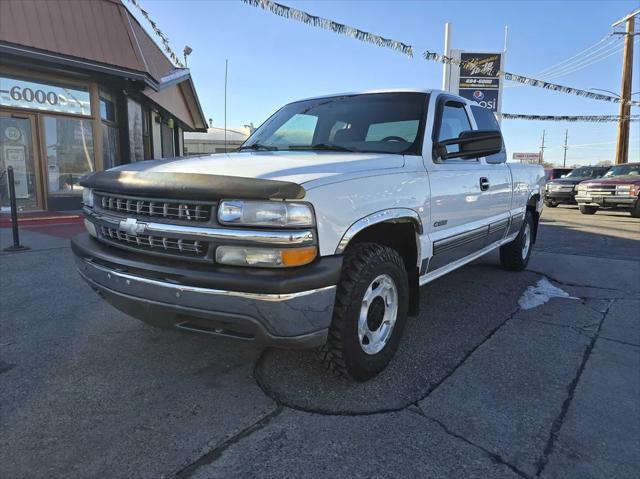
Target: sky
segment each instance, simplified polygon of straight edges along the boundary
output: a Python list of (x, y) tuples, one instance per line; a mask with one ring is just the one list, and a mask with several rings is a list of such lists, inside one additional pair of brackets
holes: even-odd
[[(595, 1), (461, 1), (279, 0), (282, 4), (414, 46), (414, 57), (281, 17), (235, 0), (138, 0), (169, 39), (171, 47), (180, 57), (185, 44), (193, 49), (188, 62), (205, 116), (212, 119), (214, 126), (224, 126), (224, 96), (225, 60), (228, 60), (227, 128), (241, 127), (251, 122), (257, 127), (272, 113), (287, 102), (325, 94), (387, 88), (441, 88), (442, 65), (422, 59), (423, 50), (443, 52), (445, 22), (450, 22), (452, 48), (474, 51), (501, 51), (504, 44), (504, 27), (508, 26), (507, 52), (504, 69), (513, 73), (532, 76), (590, 47), (612, 31), (611, 24), (640, 6), (640, 1), (599, 0)], [(545, 129), (545, 160), (562, 165), (565, 129), (568, 133), (567, 165), (615, 161), (616, 123), (580, 123), (503, 120), (502, 127), (509, 158), (513, 152), (537, 152)], [(554, 115), (618, 115), (618, 105), (542, 89), (505, 82), (501, 111), (511, 113)], [(622, 45), (620, 40), (620, 51), (586, 68), (552, 80), (563, 85), (584, 89), (597, 88), (619, 92), (621, 83)], [(640, 121), (631, 126), (630, 161), (640, 161)], [(633, 92), (640, 91), (640, 44), (636, 41)], [(148, 22), (125, 0), (127, 6), (149, 32)], [(639, 108), (633, 108), (632, 113), (640, 113)]]

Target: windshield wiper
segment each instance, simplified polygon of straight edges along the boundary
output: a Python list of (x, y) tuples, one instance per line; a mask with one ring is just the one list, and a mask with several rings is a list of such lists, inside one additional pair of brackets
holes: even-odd
[(238, 150), (239, 151), (243, 150), (248, 149), (256, 151), (261, 150), (274, 151), (279, 149), (276, 147), (265, 145), (258, 143), (254, 143), (250, 145), (244, 145), (239, 147)]
[(310, 145), (306, 146), (294, 145), (290, 145), (287, 149), (298, 150), (317, 150), (338, 151), (353, 152), (357, 152), (358, 150), (334, 144), (319, 143), (319, 144)]

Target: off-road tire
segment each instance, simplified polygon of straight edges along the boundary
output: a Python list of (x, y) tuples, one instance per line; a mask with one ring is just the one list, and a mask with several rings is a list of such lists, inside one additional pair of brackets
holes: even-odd
[[(394, 249), (375, 243), (360, 243), (348, 248), (345, 254), (341, 276), (337, 289), (332, 321), (329, 329), (327, 342), (319, 348), (318, 355), (329, 370), (335, 374), (346, 376), (358, 381), (365, 381), (375, 376), (385, 368), (397, 350), (406, 323), (409, 300), (409, 289), (408, 278), (403, 259)], [(371, 282), (380, 274), (387, 274), (396, 285), (398, 307), (395, 325), (387, 342), (382, 350), (373, 355), (367, 354), (362, 349), (358, 335), (358, 320), (363, 297)]]
[[(525, 269), (529, 261), (533, 247), (533, 240), (534, 226), (533, 215), (531, 211), (527, 210), (525, 216), (523, 223), (519, 232), (515, 239), (511, 242), (500, 247), (500, 261), (502, 268), (511, 271), (521, 271)], [(528, 232), (529, 238), (528, 249), (525, 256), (523, 252), (526, 240), (526, 231), (528, 225)]]
[(592, 215), (596, 213), (600, 207), (596, 206), (584, 205), (579, 205), (579, 212), (585, 215)]
[(558, 207), (559, 203), (551, 200), (544, 200), (544, 205), (548, 207), (553, 208)]

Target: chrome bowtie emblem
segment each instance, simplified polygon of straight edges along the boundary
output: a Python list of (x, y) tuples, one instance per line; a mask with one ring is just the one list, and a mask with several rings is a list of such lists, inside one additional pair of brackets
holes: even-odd
[(139, 222), (134, 218), (128, 218), (125, 220), (120, 221), (119, 225), (119, 229), (124, 232), (130, 235), (135, 236), (144, 233), (147, 225), (148, 224)]

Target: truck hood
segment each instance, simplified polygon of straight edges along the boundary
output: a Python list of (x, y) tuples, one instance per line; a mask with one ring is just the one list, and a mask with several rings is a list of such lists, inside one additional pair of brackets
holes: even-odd
[(618, 176), (607, 178), (603, 178), (595, 179), (583, 182), (583, 184), (594, 185), (606, 185), (629, 184), (640, 184), (640, 177), (633, 175), (626, 175), (624, 176)]
[(571, 178), (557, 179), (549, 181), (548, 184), (574, 185), (589, 179), (589, 177), (578, 177), (574, 178)]
[(182, 173), (204, 175), (215, 175), (285, 181), (302, 185), (310, 181), (376, 170), (400, 168), (404, 167), (404, 156), (395, 154), (312, 151), (262, 151), (258, 152), (242, 152), (146, 161), (123, 165), (108, 171), (159, 173)]

